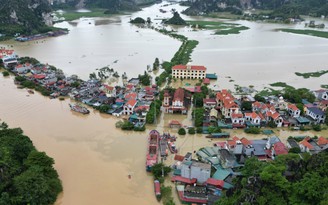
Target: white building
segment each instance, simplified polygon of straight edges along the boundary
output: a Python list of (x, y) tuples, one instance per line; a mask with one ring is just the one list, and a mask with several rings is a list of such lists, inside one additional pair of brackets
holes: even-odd
[(202, 183), (206, 182), (209, 177), (210, 179), (211, 169), (211, 165), (209, 164), (193, 161), (186, 161), (185, 159), (181, 165), (181, 176), (189, 179), (196, 178), (197, 180), (197, 182)]
[(26, 64), (19, 64), (16, 66), (15, 67), (15, 72), (20, 73), (18, 74), (25, 73), (33, 67), (32, 64), (28, 63), (24, 63)]
[(300, 115), (301, 111), (299, 110), (295, 104), (288, 104), (288, 112), (290, 116), (295, 118), (300, 117)]
[(135, 105), (136, 107), (137, 101), (135, 99), (131, 99), (124, 105), (123, 110), (123, 114), (126, 115), (131, 115), (134, 111)]
[(173, 78), (193, 79), (205, 79), (206, 75), (206, 67), (202, 66), (188, 65), (177, 65), (172, 67), (172, 74)]

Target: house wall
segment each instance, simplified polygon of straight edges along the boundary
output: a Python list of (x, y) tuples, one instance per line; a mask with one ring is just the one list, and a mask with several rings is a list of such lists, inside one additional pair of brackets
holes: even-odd
[(198, 70), (179, 69), (174, 69), (173, 68), (172, 73), (173, 78), (182, 78), (199, 79), (204, 79), (206, 74), (206, 71)]
[(210, 169), (204, 169), (201, 167), (199, 167), (191, 166), (191, 178), (196, 178), (197, 180), (197, 182), (202, 183), (206, 182), (209, 177), (210, 179)]

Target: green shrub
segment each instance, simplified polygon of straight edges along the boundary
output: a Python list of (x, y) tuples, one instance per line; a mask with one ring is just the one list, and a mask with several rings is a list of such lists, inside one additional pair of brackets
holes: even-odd
[(194, 127), (188, 129), (188, 134), (195, 134), (196, 132)]
[(134, 127), (134, 129), (132, 130), (137, 131), (145, 131), (146, 130), (145, 126), (141, 126), (143, 127)]
[(2, 73), (4, 77), (9, 76), (10, 75), (8, 71), (3, 71)]
[(186, 135), (186, 130), (184, 128), (180, 128), (178, 132), (179, 135)]
[(124, 122), (121, 128), (123, 130), (133, 130), (134, 128), (133, 122), (132, 124), (130, 121), (125, 121), (127, 122)]
[(250, 127), (252, 128), (248, 128), (244, 129), (245, 133), (254, 134), (260, 134), (261, 132), (260, 128), (254, 127)]

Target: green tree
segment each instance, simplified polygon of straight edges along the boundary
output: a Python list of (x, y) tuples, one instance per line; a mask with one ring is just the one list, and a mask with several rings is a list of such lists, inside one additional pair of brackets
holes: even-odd
[(205, 98), (205, 94), (203, 93), (195, 93), (193, 96), (193, 102), (195, 106), (196, 107), (198, 108), (203, 107), (203, 99)]
[(254, 97), (256, 101), (257, 101), (265, 103), (266, 102), (265, 98), (258, 94), (257, 93)]
[(260, 134), (261, 132), (260, 128), (255, 127), (252, 127), (244, 129), (245, 133), (254, 134)]
[(180, 128), (178, 131), (178, 134), (181, 135), (186, 135), (186, 130), (184, 128)]
[(171, 171), (172, 170), (171, 167), (167, 166), (166, 167), (163, 163), (159, 163), (152, 166), (152, 167), (151, 171), (155, 179), (163, 179), (163, 177), (167, 176)]
[(248, 101), (243, 101), (241, 104), (241, 110), (246, 111), (251, 111), (252, 109), (252, 102)]
[(192, 127), (188, 129), (188, 134), (195, 134), (196, 132), (194, 127)]
[(134, 128), (134, 124), (133, 123), (129, 121), (125, 121), (122, 126), (121, 129), (124, 130), (133, 130)]
[(155, 58), (155, 60), (153, 64), (153, 70), (157, 70), (159, 67), (160, 63), (158, 58)]
[(10, 75), (8, 71), (3, 71), (2, 73), (4, 77), (9, 76)]
[(150, 75), (147, 75), (149, 74), (145, 71), (144, 70), (144, 75), (139, 75), (139, 79), (141, 84), (145, 86), (149, 86), (151, 82), (150, 81)]
[(201, 127), (197, 127), (196, 132), (199, 134), (203, 133), (203, 128)]

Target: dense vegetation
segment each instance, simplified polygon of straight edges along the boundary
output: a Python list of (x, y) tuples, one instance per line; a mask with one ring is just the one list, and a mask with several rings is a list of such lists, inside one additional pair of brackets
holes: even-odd
[(323, 70), (315, 72), (310, 72), (302, 73), (296, 72), (294, 73), (298, 76), (302, 76), (304, 78), (316, 77), (320, 77), (325, 74), (328, 73), (328, 70)]
[(181, 17), (178, 12), (175, 11), (173, 14), (173, 17), (171, 18), (166, 21), (164, 21), (165, 24), (178, 25), (187, 25), (186, 21), (183, 19)]
[(155, 123), (157, 118), (160, 114), (160, 110), (162, 103), (162, 101), (160, 100), (156, 100), (151, 103), (149, 111), (146, 116), (146, 123), (151, 124)]
[[(263, 10), (268, 10), (273, 11), (265, 14), (271, 18), (280, 17), (284, 19), (291, 18), (299, 18), (300, 15), (310, 15), (318, 17), (322, 15), (327, 16), (328, 14), (328, 2), (325, 0), (258, 0), (254, 1), (226, 0), (195, 0), (190, 6), (184, 13), (188, 15), (196, 15), (209, 14), (213, 12), (229, 12), (233, 14), (242, 14), (242, 10), (252, 8)], [(225, 4), (225, 6), (221, 5)]]
[(52, 30), (51, 28), (46, 26), (45, 24), (43, 15), (48, 14), (51, 10), (49, 3), (45, 0), (0, 0), (0, 34), (5, 34), (12, 37), (16, 33), (26, 34), (41, 33), (46, 32)]
[(299, 204), (308, 205), (312, 204), (321, 205), (327, 204), (328, 198), (328, 187), (326, 186), (328, 183), (328, 162), (328, 149), (318, 154), (310, 156), (308, 155), (304, 155), (302, 160), (298, 154), (291, 154), (278, 156), (273, 162), (260, 162), (255, 158), (251, 158), (246, 161), (245, 165), (242, 169), (242, 177), (237, 178), (236, 181), (235, 188), (226, 192), (225, 196), (220, 199), (216, 204), (220, 205), (249, 204), (257, 205), (262, 204), (274, 205), (279, 204)]
[(288, 102), (299, 104), (297, 103), (302, 103), (302, 99), (304, 99), (312, 103), (316, 100), (314, 95), (309, 89), (305, 88), (301, 88), (297, 89), (285, 83), (281, 82), (270, 84), (272, 86), (276, 86), (283, 87), (283, 89), (281, 90), (276, 90), (268, 88), (265, 89), (255, 95), (255, 99), (263, 102), (264, 99), (263, 96), (273, 95), (277, 96), (282, 95)]
[(328, 38), (328, 32), (324, 31), (312, 30), (305, 29), (307, 30), (299, 29), (278, 29), (281, 31), (291, 33), (297, 34), (306, 35), (314, 36), (324, 38)]
[(85, 2), (87, 7), (92, 7), (106, 9), (105, 13), (117, 13), (122, 10), (130, 10), (134, 11), (139, 10), (139, 9), (136, 4), (136, 1), (132, 0), (86, 0)]
[(0, 184), (0, 204), (53, 204), (56, 200), (57, 196), (62, 190), (61, 180), (59, 180), (57, 171), (53, 168), (54, 160), (46, 155), (44, 152), (38, 152), (33, 145), (31, 141), (27, 136), (23, 135), (23, 131), (19, 128), (12, 129), (8, 129), (7, 126), (1, 126), (0, 131), (0, 168), (1, 172), (0, 179), (1, 183)]

